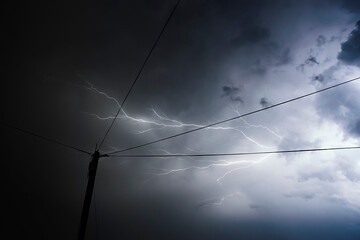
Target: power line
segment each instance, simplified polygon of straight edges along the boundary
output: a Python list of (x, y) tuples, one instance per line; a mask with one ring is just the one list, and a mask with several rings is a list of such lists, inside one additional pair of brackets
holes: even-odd
[(115, 155), (109, 154), (109, 157), (128, 158), (159, 158), (180, 157), (207, 157), (228, 156), (236, 156), (251, 155), (272, 154), (294, 153), (299, 152), (307, 152), (326, 151), (345, 150), (356, 149), (360, 149), (360, 146), (355, 146), (351, 147), (345, 147), (327, 148), (323, 148), (303, 149), (287, 150), (271, 151), (249, 152), (229, 153), (225, 153), (193, 154), (160, 154), (140, 155), (142, 154), (136, 155)]
[(66, 147), (75, 150), (79, 152), (85, 153), (89, 155), (91, 155), (91, 153), (87, 151), (81, 149), (70, 145), (47, 137), (42, 136), (33, 132), (23, 129), (17, 127), (9, 124), (7, 123), (5, 123), (3, 124), (9, 127), (19, 131), (36, 137), (49, 142), (60, 145), (64, 147)]
[(126, 151), (135, 149), (153, 144), (184, 135), (190, 133), (204, 129), (220, 124), (234, 120), (240, 118), (254, 114), (260, 112), (279, 106), (310, 96), (333, 88), (352, 82), (360, 79), (360, 77), (357, 77), (341, 83), (330, 86), (301, 96), (288, 100), (279, 103), (260, 109), (250, 112), (237, 116), (224, 120), (220, 121), (204, 126), (196, 128), (177, 134), (162, 138), (157, 140), (131, 147), (120, 150), (114, 151), (107, 154), (112, 154), (124, 152)]
[(123, 107), (130, 93), (135, 85), (143, 70), (147, 62), (156, 46), (158, 42), (166, 28), (172, 16), (180, 2), (180, 0), (178, 0), (170, 14), (165, 23), (162, 29), (152, 47), (148, 53), (143, 63), (140, 68), (138, 73), (135, 78), (131, 86), (121, 104), (120, 107), (111, 123), (102, 140), (99, 146), (98, 150), (99, 150), (106, 138), (116, 119)]

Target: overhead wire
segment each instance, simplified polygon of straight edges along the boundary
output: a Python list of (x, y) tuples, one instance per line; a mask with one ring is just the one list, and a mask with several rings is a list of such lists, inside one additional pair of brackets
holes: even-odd
[(76, 151), (90, 155), (93, 155), (89, 152), (84, 150), (62, 142), (48, 137), (43, 136), (28, 130), (23, 129), (7, 123), (2, 123), (6, 126), (16, 130), (36, 137), (43, 140), (59, 145)]
[(180, 0), (178, 0), (167, 19), (157, 38), (151, 48), (146, 57), (137, 74), (132, 84), (124, 98), (121, 104), (119, 109), (116, 114), (111, 123), (100, 143), (98, 149), (99, 150), (102, 145), (103, 144), (113, 125), (117, 117), (121, 111), (127, 99), (140, 76), (142, 72), (152, 53), (160, 39), (172, 17), (176, 9), (180, 2)]
[(253, 111), (240, 115), (224, 120), (196, 128), (166, 137), (146, 143), (131, 147), (126, 148), (121, 150), (118, 150), (111, 152), (106, 153), (110, 155), (112, 154), (119, 153), (135, 149), (153, 144), (174, 138), (187, 134), (194, 132), (211, 127), (217, 125), (247, 116), (260, 112), (265, 111), (272, 108), (289, 103), (300, 99), (305, 98), (318, 93), (343, 85), (353, 82), (360, 79), (360, 77), (357, 77), (328, 87), (308, 93), (309, 94), (302, 95), (298, 97), (294, 98), (266, 107)]
[(356, 149), (360, 149), (360, 146), (353, 146), (349, 147), (344, 147), (322, 148), (300, 149), (286, 150), (270, 151), (248, 152), (226, 153), (215, 153), (193, 154), (146, 154), (124, 155), (119, 155), (109, 154), (109, 157), (124, 158), (159, 158), (182, 157), (207, 157), (230, 156), (237, 156), (252, 155), (275, 154), (296, 153), (307, 152), (328, 151), (345, 150)]

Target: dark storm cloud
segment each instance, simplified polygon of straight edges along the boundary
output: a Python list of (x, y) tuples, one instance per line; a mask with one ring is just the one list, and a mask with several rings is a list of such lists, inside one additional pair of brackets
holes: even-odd
[(240, 90), (238, 89), (240, 88), (235, 87), (223, 86), (222, 89), (224, 93), (225, 96), (232, 96), (238, 94)]
[(352, 65), (360, 66), (360, 21), (358, 21), (356, 25), (356, 27), (350, 34), (348, 38), (345, 42), (341, 44), (341, 51), (338, 56), (338, 59), (342, 61), (347, 64)]
[[(284, 49), (280, 48), (270, 53), (264, 46), (270, 39), (270, 31), (262, 26), (259, 14), (269, 3), (261, 1), (227, 1), (223, 2), (217, 1), (204, 2), (200, 1), (193, 1), (180, 4), (180, 9), (174, 16), (173, 26), (167, 29), (162, 40), (151, 58), (141, 77), (141, 81), (136, 86), (138, 97), (131, 101), (135, 108), (144, 106), (144, 102), (156, 106), (165, 111), (173, 117), (182, 112), (198, 108), (206, 109), (201, 106), (213, 95), (218, 94), (219, 88), (229, 79), (227, 70), (237, 69), (241, 70), (246, 69), (250, 75), (264, 75), (267, 70), (268, 60), (258, 60), (255, 53), (262, 52), (269, 58), (275, 58), (283, 53)], [(240, 102), (245, 100), (242, 96), (232, 96), (231, 100)], [(285, 65), (287, 58), (285, 50), (285, 55), (281, 56), (278, 62)], [(234, 82), (241, 84), (244, 80), (237, 78)], [(191, 92), (191, 97), (183, 98)], [(195, 117), (202, 114), (189, 114)], [(167, 89), (178, 89), (174, 92)]]
[(325, 80), (325, 78), (323, 74), (317, 74), (319, 75), (315, 75), (311, 77), (311, 80), (314, 82), (318, 82), (323, 83)]
[[(206, 110), (203, 105), (212, 95), (218, 94), (219, 89), (229, 80), (229, 72), (241, 71), (241, 75), (250, 77), (252, 81), (269, 73), (272, 69), (289, 64), (292, 60), (291, 48), (287, 45), (282, 45), (272, 40), (271, 29), (265, 26), (261, 19), (261, 12), (271, 2), (263, 1), (212, 1), (208, 3), (195, 1), (180, 5), (182, 9), (175, 15), (176, 27), (167, 30), (161, 43), (154, 53), (149, 64), (136, 87), (139, 96), (131, 101), (135, 108), (144, 106), (144, 102), (157, 106), (173, 116), (183, 112), (198, 108)], [(247, 96), (231, 96), (232, 101), (244, 102)], [(231, 82), (242, 84), (245, 80), (239, 76)], [(190, 116), (205, 116), (195, 112)], [(191, 93), (191, 97), (186, 98), (182, 97)], [(174, 92), (167, 89), (178, 89)]]
[(316, 74), (310, 77), (312, 83), (318, 83), (325, 84), (329, 83), (333, 81), (336, 81), (336, 79), (334, 76), (335, 73), (339, 70), (340, 66), (340, 64), (338, 63), (334, 65), (326, 69), (326, 70), (319, 74)]
[(311, 67), (315, 65), (319, 65), (320, 64), (317, 60), (316, 57), (310, 55), (304, 62), (304, 63), (301, 64), (297, 66), (297, 70), (304, 71), (304, 70), (306, 66)]
[[(357, 96), (356, 90), (348, 86), (340, 89), (332, 95), (326, 94), (319, 96), (317, 101), (318, 111), (324, 116), (334, 120), (343, 127), (346, 132), (353, 136), (360, 136), (360, 132), (358, 127), (360, 112), (359, 102)], [(360, 66), (360, 21), (358, 21), (354, 30), (350, 34), (347, 40), (341, 44), (341, 51), (338, 55), (338, 59), (342, 62), (346, 64)], [(325, 70), (323, 73), (313, 76), (311, 81), (325, 84), (337, 80), (334, 76), (335, 72), (340, 68), (340, 63), (339, 63)]]
[(314, 66), (312, 65), (316, 64), (318, 65), (319, 63), (316, 58), (317, 57), (311, 56), (309, 56), (309, 58), (305, 60), (305, 64), (309, 66)]
[(221, 96), (229, 98), (232, 101), (243, 103), (243, 101), (241, 97), (239, 96), (240, 90), (240, 88), (227, 86), (224, 86), (222, 87), (223, 95)]
[(265, 108), (271, 105), (267, 99), (268, 98), (263, 97), (262, 99), (261, 97), (259, 104), (264, 108)]

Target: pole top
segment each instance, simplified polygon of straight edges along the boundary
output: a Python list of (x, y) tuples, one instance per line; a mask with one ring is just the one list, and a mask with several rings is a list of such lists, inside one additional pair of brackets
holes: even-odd
[(102, 154), (98, 151), (100, 150), (95, 150), (93, 154), (91, 155), (95, 158), (109, 157), (109, 155), (107, 154)]

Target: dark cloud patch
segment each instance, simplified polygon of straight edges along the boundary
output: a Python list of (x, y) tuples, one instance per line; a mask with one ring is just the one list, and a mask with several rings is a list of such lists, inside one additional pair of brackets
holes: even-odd
[(264, 108), (265, 108), (271, 105), (269, 101), (268, 102), (267, 98), (263, 97), (262, 99), (261, 97), (259, 104)]
[(360, 21), (358, 21), (356, 25), (356, 28), (351, 32), (347, 41), (341, 44), (341, 51), (338, 55), (338, 59), (342, 61), (347, 64), (352, 65), (360, 66)]
[(241, 92), (240, 88), (227, 86), (224, 86), (222, 87), (223, 95), (221, 96), (229, 98), (232, 101), (243, 103), (243, 99), (239, 96), (240, 90)]
[(311, 77), (311, 79), (313, 82), (317, 82), (324, 83), (325, 79), (324, 75), (322, 74), (317, 74), (319, 75), (315, 75)]
[(222, 89), (225, 95), (229, 96), (232, 95), (236, 94), (240, 91), (239, 88), (235, 87), (223, 86)]
[(317, 46), (319, 47), (323, 46), (326, 42), (326, 40), (325, 36), (321, 35), (320, 34), (316, 40)]
[(306, 59), (305, 64), (309, 66), (312, 66), (316, 64), (318, 65), (319, 63), (316, 58), (317, 57), (311, 56), (310, 55), (308, 59)]
[(307, 66), (311, 67), (315, 65), (319, 65), (320, 64), (314, 56), (311, 55), (304, 61), (305, 62), (297, 66), (297, 70), (303, 71), (306, 66)]
[(315, 84), (315, 83), (326, 84), (337, 80), (334, 76), (334, 74), (338, 71), (341, 64), (337, 63), (337, 64), (330, 67), (321, 73), (317, 74), (315, 74), (311, 77), (310, 78), (312, 83)]

